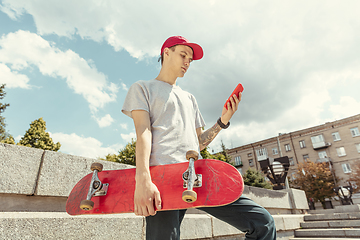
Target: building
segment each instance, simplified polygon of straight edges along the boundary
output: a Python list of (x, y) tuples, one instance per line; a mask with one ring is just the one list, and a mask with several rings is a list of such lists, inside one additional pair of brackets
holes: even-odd
[(355, 166), (360, 163), (360, 114), (354, 116), (332, 122), (328, 122), (322, 125), (279, 135), (274, 137), (228, 150), (228, 153), (241, 173), (245, 173), (246, 170), (251, 167), (261, 171), (259, 162), (269, 157), (276, 158), (283, 156), (288, 156), (290, 161), (289, 177), (293, 178), (298, 164), (308, 160), (315, 162), (330, 162), (332, 167), (335, 171), (335, 175), (341, 179), (336, 185), (341, 186), (349, 185), (348, 180)]

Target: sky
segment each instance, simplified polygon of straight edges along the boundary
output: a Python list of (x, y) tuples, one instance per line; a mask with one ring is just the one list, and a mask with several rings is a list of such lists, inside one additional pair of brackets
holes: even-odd
[(54, 141), (61, 143), (60, 152), (92, 158), (104, 157), (108, 154), (116, 153), (136, 137), (132, 119), (120, 112), (128, 89), (135, 81), (155, 79), (161, 67), (158, 59), (162, 43), (170, 36), (179, 35), (203, 46), (204, 58), (192, 63), (184, 78), (178, 79), (177, 85), (194, 95), (207, 125), (205, 129), (210, 128), (221, 114), (223, 105), (238, 83), (242, 83), (245, 88), (239, 108), (231, 120), (231, 127), (222, 131), (210, 145), (210, 151), (218, 152), (222, 141), (228, 149), (301, 129), (360, 114), (360, 16), (358, 12), (360, 2), (356, 0), (339, 1), (327, 0), (310, 1), (278, 0), (269, 1), (217, 0), (186, 0), (179, 2), (164, 0), (135, 0), (129, 1), (107, 0), (64, 0), (60, 1), (38, 0), (0, 0), (0, 84), (6, 83), (6, 96), (1, 102), (10, 104), (3, 114), (7, 125), (6, 129), (18, 142), (28, 129), (31, 122), (41, 117), (46, 121), (47, 129)]

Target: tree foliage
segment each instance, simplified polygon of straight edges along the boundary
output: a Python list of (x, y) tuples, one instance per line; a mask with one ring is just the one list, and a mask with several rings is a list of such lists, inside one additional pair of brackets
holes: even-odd
[[(0, 102), (0, 142), (8, 137), (6, 133), (5, 126), (6, 126), (5, 122), (5, 118), (2, 116), (1, 115), (10, 104), (4, 104)], [(2, 84), (0, 87), (0, 100), (2, 100), (5, 96), (6, 95), (5, 88), (5, 84)]]
[[(134, 165), (135, 167), (136, 163), (136, 142), (133, 138), (130, 143), (127, 144), (124, 148), (119, 151), (119, 154), (109, 154), (105, 156), (105, 160), (104, 158), (99, 158), (100, 160), (104, 160), (113, 162), (117, 162), (125, 164)], [(215, 159), (227, 162), (231, 164), (231, 157), (226, 154), (225, 144), (224, 146), (222, 143), (222, 147), (223, 151), (214, 155), (210, 153), (209, 152), (207, 147), (200, 152), (201, 155), (203, 159)], [(226, 155), (223, 154), (225, 153)]]
[(227, 154), (226, 149), (224, 144), (222, 142), (221, 148), (222, 146), (222, 151), (218, 153), (214, 154), (209, 153), (208, 148), (209, 147), (207, 147), (202, 150), (201, 149), (200, 155), (201, 155), (203, 159), (215, 159), (223, 161), (228, 163), (232, 165), (234, 165), (235, 164), (231, 162), (231, 157)]
[(359, 192), (360, 188), (359, 189), (360, 185), (360, 163), (358, 163), (354, 166), (352, 166), (353, 170), (352, 171), (350, 179), (349, 177), (349, 182), (354, 182), (356, 187), (355, 192)]
[(11, 135), (7, 137), (3, 140), (1, 140), (1, 143), (11, 144), (15, 145), (15, 141), (13, 137), (13, 135), (12, 137)]
[(20, 145), (29, 147), (42, 149), (44, 150), (57, 151), (60, 149), (61, 145), (58, 141), (58, 143), (54, 143), (48, 132), (44, 131), (46, 130), (46, 122), (42, 119), (44, 118), (39, 118), (38, 120), (34, 120), (30, 125), (30, 127), (26, 132), (17, 145)]
[(266, 181), (264, 176), (261, 172), (256, 170), (257, 169), (249, 168), (243, 176), (244, 182), (245, 185), (262, 188), (268, 189), (272, 189), (272, 185), (270, 182)]
[(124, 148), (120, 150), (118, 155), (114, 154), (110, 154), (106, 155), (105, 159), (101, 158), (99, 159), (113, 162), (124, 163), (122, 164), (136, 165), (136, 141), (135, 141), (132, 139), (130, 143), (127, 144)]
[(308, 198), (312, 198), (316, 201), (320, 201), (325, 209), (325, 199), (333, 196), (336, 194), (333, 190), (336, 186), (334, 180), (338, 181), (333, 171), (330, 170), (330, 166), (328, 162), (320, 163), (316, 163), (309, 161), (303, 163), (298, 165), (297, 171), (295, 174), (295, 179), (292, 183), (293, 187), (297, 187), (305, 191)]

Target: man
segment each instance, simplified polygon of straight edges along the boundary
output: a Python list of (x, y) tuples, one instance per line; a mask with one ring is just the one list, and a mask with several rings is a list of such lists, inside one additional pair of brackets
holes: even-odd
[[(194, 96), (177, 86), (176, 82), (179, 77), (183, 77), (193, 60), (200, 60), (203, 56), (203, 50), (198, 44), (192, 43), (180, 36), (173, 36), (166, 40), (161, 49), (161, 59), (162, 67), (159, 74), (155, 79), (147, 81), (138, 81), (131, 86), (125, 100), (122, 112), (129, 116), (133, 119), (137, 136), (136, 157), (136, 184), (134, 196), (134, 211), (136, 215), (146, 216), (146, 238), (155, 240), (166, 239), (180, 239), (180, 224), (187, 210), (169, 211), (156, 211), (161, 209), (161, 194), (151, 180), (149, 166), (176, 163), (186, 161), (185, 157), (187, 150), (202, 150), (212, 141), (221, 130), (229, 127), (231, 118), (237, 110), (242, 94), (232, 96), (227, 106), (223, 108), (221, 116), (211, 128), (203, 133), (202, 128), (205, 124)], [(246, 233), (247, 239), (276, 239), (276, 231), (273, 219), (266, 210), (249, 199), (241, 196), (236, 202), (222, 207), (202, 208), (200, 209), (230, 224)]]

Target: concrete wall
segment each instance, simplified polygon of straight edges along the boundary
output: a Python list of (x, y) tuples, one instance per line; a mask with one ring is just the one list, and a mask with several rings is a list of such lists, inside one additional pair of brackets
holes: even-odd
[[(65, 213), (65, 206), (67, 198), (73, 186), (83, 177), (90, 172), (90, 165), (94, 162), (99, 160), (42, 150), (0, 143), (0, 203), (0, 238), (21, 239), (25, 236), (33, 236), (28, 239), (40, 237), (44, 239), (50, 238), (55, 239), (75, 239), (79, 236), (74, 232), (82, 234), (80, 238), (100, 236), (96, 239), (104, 239), (116, 236), (127, 236), (123, 239), (143, 239), (145, 222), (143, 217), (138, 217), (133, 214), (120, 214), (96, 216), (70, 216)], [(304, 215), (280, 215), (286, 213), (303, 213), (308, 207), (304, 192), (292, 189), (281, 191), (275, 191), (245, 186), (244, 194), (266, 208), (273, 214), (279, 234), (279, 239), (286, 239), (293, 234), (294, 229), (299, 228)], [(244, 234), (227, 224), (208, 215), (202, 214), (187, 214), (182, 225), (182, 239), (199, 239), (203, 238), (214, 239), (230, 239), (235, 236), (240, 240)], [(130, 168), (131, 166), (101, 160), (105, 170)], [(53, 228), (59, 229), (58, 234), (47, 230)], [(98, 232), (111, 231), (106, 234), (100, 235)], [(193, 210), (188, 213), (201, 213)]]
[(75, 184), (82, 178), (89, 173), (91, 164), (96, 161), (102, 163), (107, 170), (130, 168), (131, 166), (105, 161), (103, 161), (56, 152), (0, 143), (0, 187), (0, 199), (3, 204), (0, 204), (0, 211), (65, 211), (65, 205), (67, 198)]

